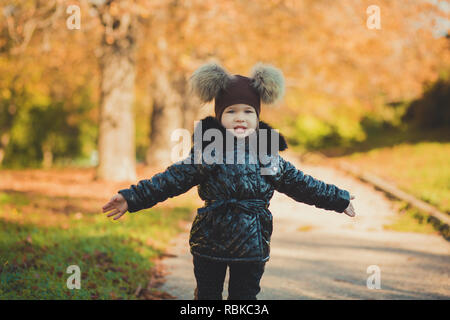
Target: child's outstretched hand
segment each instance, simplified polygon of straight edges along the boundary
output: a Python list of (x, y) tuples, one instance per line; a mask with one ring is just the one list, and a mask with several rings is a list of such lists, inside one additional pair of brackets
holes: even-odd
[[(348, 206), (344, 211), (344, 213), (351, 217), (354, 217), (355, 215), (356, 214), (352, 204), (351, 201), (350, 202)], [(354, 195), (350, 195), (350, 200), (352, 200), (356, 198), (355, 197)]]
[(116, 215), (117, 216), (113, 219), (116, 220), (118, 219), (126, 213), (128, 209), (128, 205), (127, 202), (124, 197), (120, 194), (117, 194), (112, 197), (110, 201), (102, 207), (103, 213), (113, 210), (114, 211), (110, 213), (106, 216), (109, 217)]

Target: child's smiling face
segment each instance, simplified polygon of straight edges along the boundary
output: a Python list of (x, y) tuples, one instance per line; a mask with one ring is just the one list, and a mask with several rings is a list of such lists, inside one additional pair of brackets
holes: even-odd
[(223, 111), (221, 121), (222, 125), (227, 129), (233, 133), (236, 137), (241, 138), (245, 137), (252, 133), (257, 127), (258, 119), (256, 111), (252, 106), (244, 104), (235, 104), (229, 106)]

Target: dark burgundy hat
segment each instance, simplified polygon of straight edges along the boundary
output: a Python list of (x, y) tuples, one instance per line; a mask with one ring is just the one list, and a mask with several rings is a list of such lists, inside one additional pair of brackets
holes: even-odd
[(215, 109), (216, 117), (220, 122), (223, 111), (227, 107), (234, 104), (246, 104), (254, 107), (259, 118), (261, 108), (261, 102), (267, 105), (272, 105), (284, 95), (284, 79), (282, 71), (270, 65), (259, 62), (253, 66), (250, 77), (246, 77), (241, 75), (232, 75), (218, 63), (212, 62), (203, 65), (193, 72), (190, 78), (191, 88), (197, 94), (201, 101), (208, 102), (215, 99)]
[(216, 117), (220, 122), (222, 114), (225, 108), (231, 105), (238, 104), (246, 104), (252, 106), (256, 111), (258, 118), (260, 113), (260, 97), (259, 93), (252, 85), (252, 79), (244, 76), (238, 75), (234, 75), (232, 79), (227, 87), (219, 91), (215, 98), (215, 113)]

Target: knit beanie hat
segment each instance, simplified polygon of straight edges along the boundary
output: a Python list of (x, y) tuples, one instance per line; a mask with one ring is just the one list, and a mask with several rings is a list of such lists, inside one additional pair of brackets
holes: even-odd
[(227, 72), (222, 66), (214, 62), (210, 62), (203, 65), (193, 72), (190, 78), (191, 88), (197, 95), (202, 102), (208, 102), (215, 98), (215, 115), (219, 123), (225, 108), (231, 105), (238, 104), (246, 104), (252, 106), (255, 110), (259, 119), (261, 108), (260, 101), (268, 105), (275, 104), (284, 94), (284, 78), (282, 72), (278, 69), (270, 65), (264, 64), (259, 62), (252, 68), (250, 77), (246, 77), (238, 74), (232, 75)]

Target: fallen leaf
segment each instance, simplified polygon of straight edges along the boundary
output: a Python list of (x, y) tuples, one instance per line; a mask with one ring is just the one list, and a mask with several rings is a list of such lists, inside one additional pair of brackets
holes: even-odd
[(87, 285), (87, 288), (90, 289), (95, 289), (97, 288), (97, 284), (93, 282), (89, 282)]
[(141, 292), (142, 288), (141, 284), (139, 284), (135, 292), (135, 296), (138, 297), (139, 297), (139, 295)]

